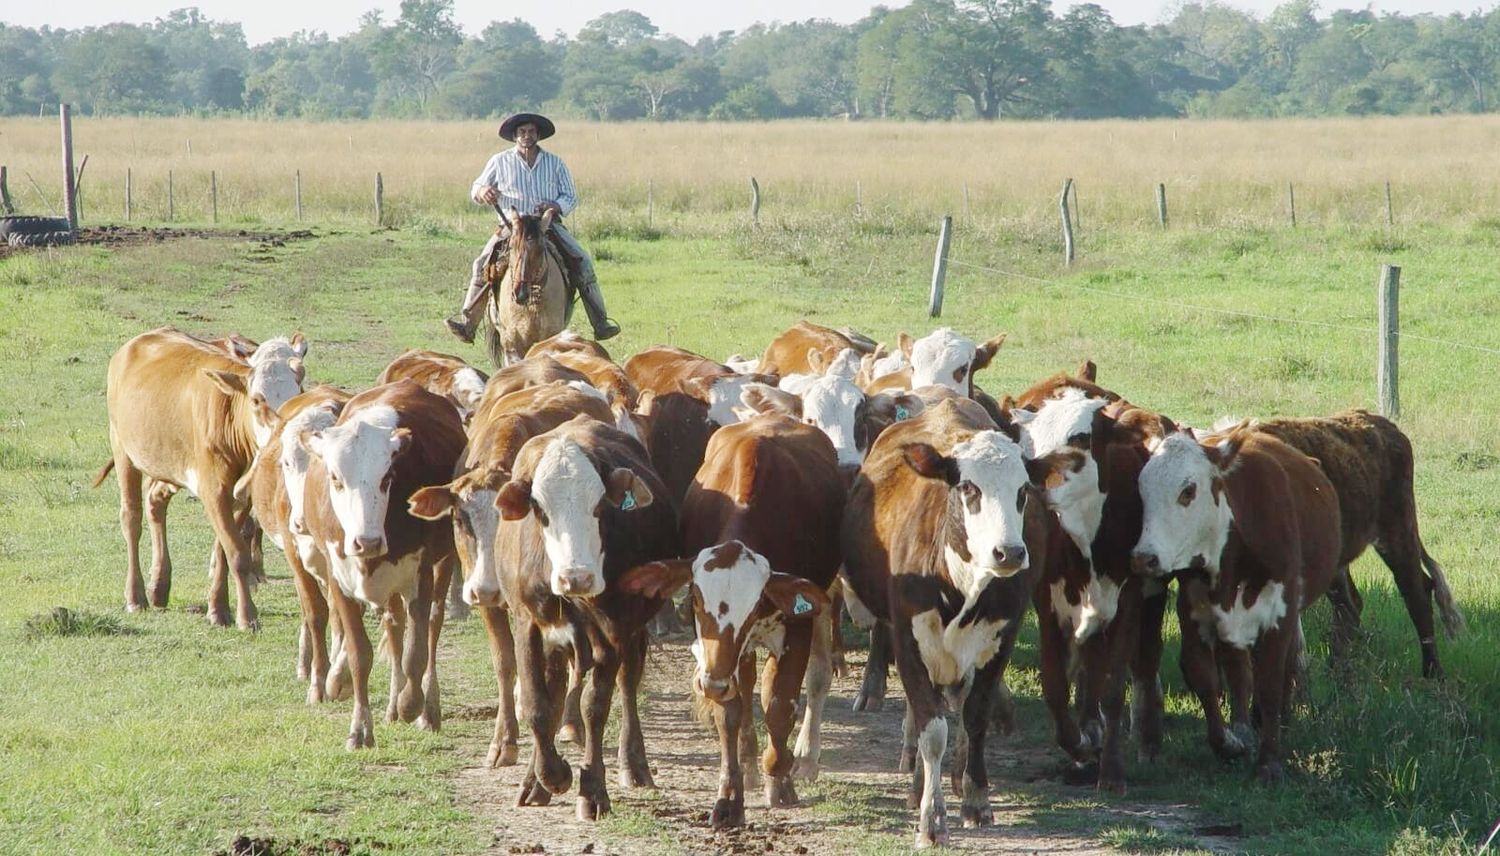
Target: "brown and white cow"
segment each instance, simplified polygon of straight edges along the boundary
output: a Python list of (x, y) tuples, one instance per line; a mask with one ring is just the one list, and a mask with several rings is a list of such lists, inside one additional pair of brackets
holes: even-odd
[(581, 819), (593, 819), (610, 811), (601, 745), (618, 672), (621, 687), (620, 779), (625, 786), (648, 786), (652, 783), (639, 724), (637, 696), (646, 653), (646, 625), (666, 601), (622, 591), (618, 581), (631, 567), (680, 555), (676, 510), (638, 440), (586, 416), (580, 416), (527, 442), (518, 453), (510, 480), (500, 487), (496, 500), (502, 518), (495, 544), (497, 582), (515, 618), (522, 707), (535, 738), (531, 764), (521, 786), (520, 804), (540, 806), (571, 787), (572, 769), (556, 750), (555, 737), (567, 688), (569, 659), (589, 683), (583, 699), (585, 738), (577, 810)]
[(255, 572), (250, 542), (243, 527), (243, 503), (235, 503), (234, 486), (248, 468), (258, 448), (269, 440), (275, 426), (275, 410), (300, 391), (307, 343), (299, 334), (290, 339), (272, 339), (258, 346), (247, 361), (233, 357), (227, 349), (165, 326), (134, 337), (112, 356), (108, 370), (107, 393), (112, 459), (94, 479), (97, 487), (113, 468), (121, 490), (121, 525), (127, 548), (126, 606), (134, 612), (149, 603), (139, 561), (143, 478), (152, 480), (163, 489), (152, 488), (152, 536), (154, 551), (149, 604), (166, 607), (172, 577), (165, 547), (165, 508), (173, 489), (186, 488), (201, 499), (216, 539), (210, 584), (208, 618), (215, 626), (229, 624), (227, 576), (233, 570), (238, 598), (236, 622), (242, 630), (259, 626), (251, 596)]
[(350, 399), (332, 428), (299, 434), (298, 441), (314, 458), (305, 482), (303, 516), (343, 629), (345, 648), (353, 678), (355, 700), (347, 749), (373, 747), (374, 737), (368, 693), (372, 649), (362, 618), (367, 606), (386, 610), (384, 621), (393, 669), (387, 720), (418, 721), (423, 728), (438, 730), (441, 719), (435, 652), (443, 621), (442, 599), (455, 561), (451, 526), (410, 516), (406, 502), (417, 489), (449, 480), (465, 445), (463, 426), (453, 405), (408, 379), (367, 390)]
[(527, 358), (544, 355), (554, 356), (564, 353), (583, 353), (607, 360), (611, 359), (609, 352), (595, 340), (587, 338), (573, 329), (565, 329), (559, 333), (538, 342), (530, 347), (526, 353)]
[(1280, 746), (1282, 727), (1290, 720), (1291, 688), (1302, 646), (1301, 611), (1328, 591), (1338, 573), (1341, 548), (1339, 498), (1318, 463), (1275, 437), (1243, 427), (1199, 440), (1184, 432), (1171, 433), (1156, 445), (1138, 480), (1144, 507), (1142, 534), (1132, 557), (1135, 572), (1157, 579), (1179, 571), (1179, 614), (1199, 632), (1183, 632), (1182, 669), (1205, 712), (1210, 746), (1221, 755), (1233, 755), (1245, 748), (1222, 726), (1216, 647), (1249, 652), (1253, 661), (1255, 702), (1260, 714), (1260, 745), (1256, 772), (1263, 781), (1279, 780), (1283, 774)]
[(485, 392), (470, 419), (478, 418), (479, 414), (496, 400), (513, 392), (533, 386), (547, 384), (557, 381), (574, 381), (584, 384), (590, 384), (587, 376), (563, 365), (549, 355), (541, 355), (536, 357), (524, 359), (497, 370), (491, 375), (486, 385)]
[(831, 617), (826, 593), (840, 566), (839, 526), (846, 494), (833, 448), (820, 431), (781, 415), (761, 415), (717, 431), (682, 509), (683, 547), (694, 559), (646, 565), (632, 570), (621, 582), (625, 589), (664, 597), (690, 582), (696, 630), (694, 690), (714, 704), (721, 749), (720, 788), (710, 821), (714, 829), (743, 825), (745, 778), (740, 761), (756, 756), (753, 711), (757, 646), (768, 648), (768, 662), (760, 683), (769, 746), (761, 760), (768, 806), (795, 805), (794, 756), (788, 745), (798, 696), (806, 676), (808, 699), (803, 729), (795, 751), (796, 774), (816, 778), (822, 709), (831, 683)]
[(756, 366), (756, 371), (783, 377), (793, 374), (821, 373), (809, 359), (809, 353), (818, 353), (825, 367), (846, 350), (853, 350), (858, 355), (869, 350), (843, 332), (802, 320), (770, 341)]
[(899, 339), (900, 348), (911, 362), (911, 388), (918, 388), (929, 385), (945, 386), (966, 397), (974, 397), (973, 375), (990, 364), (1007, 336), (1003, 333), (979, 344), (945, 326), (920, 339), (913, 340), (903, 333)]
[(962, 713), (964, 732), (958, 743), (955, 779), (962, 782), (961, 816), (965, 826), (988, 824), (992, 819), (983, 751), (993, 692), (1000, 682), (1041, 565), (1050, 520), (1042, 503), (1034, 501), (1021, 450), (1013, 435), (999, 429), (978, 404), (957, 398), (940, 401), (915, 418), (892, 426), (875, 442), (850, 493), (841, 532), (846, 580), (865, 608), (889, 625), (897, 664), (908, 699), (902, 764), (918, 751), (923, 765), (914, 767), (910, 803), (920, 807), (915, 846), (924, 847), (945, 843), (949, 839), (940, 780), (948, 729), (943, 708)]
[[(1338, 493), (1341, 515), (1340, 581), (1348, 579), (1348, 566), (1372, 544), (1391, 571), (1417, 633), (1424, 676), (1439, 677), (1443, 674), (1436, 647), (1432, 606), (1435, 598), (1450, 639), (1455, 637), (1465, 625), (1440, 565), (1427, 553), (1419, 534), (1413, 485), (1414, 457), (1410, 441), (1392, 421), (1364, 410), (1352, 410), (1324, 418), (1276, 419), (1252, 422), (1254, 429), (1274, 436), (1316, 460)], [(1344, 593), (1337, 582), (1329, 595), (1343, 595), (1334, 608), (1353, 612), (1344, 621), (1334, 623), (1336, 645), (1347, 643), (1338, 633), (1358, 624), (1359, 602), (1350, 582)]]
[(342, 628), (335, 622), (333, 637), (335, 665), (330, 668), (328, 638), (329, 607), (323, 588), (325, 581), (308, 569), (304, 561), (316, 549), (303, 520), (304, 488), (312, 457), (297, 440), (303, 432), (316, 432), (333, 426), (351, 394), (332, 386), (321, 385), (291, 398), (278, 411), (281, 427), (256, 457), (249, 471), (236, 487), (236, 500), (250, 499), (253, 514), (264, 532), (285, 555), (297, 590), (302, 622), (298, 635), (297, 679), (308, 682), (308, 704), (346, 697), (349, 690), (346, 658), (342, 651)]
[(466, 422), (484, 395), (488, 376), (459, 357), (424, 349), (412, 348), (397, 356), (381, 373), (375, 382), (377, 386), (395, 382), (408, 377), (427, 390), (451, 401)]
[[(464, 573), (461, 582), (464, 600), (480, 608), (485, 621), (499, 692), (495, 733), (485, 761), (490, 767), (511, 766), (518, 758), (518, 730), (514, 693), (516, 673), (514, 641), (507, 604), (502, 596), (495, 564), (495, 537), (500, 521), (495, 502), (500, 487), (509, 479), (518, 454), (526, 442), (582, 414), (608, 424), (612, 411), (592, 390), (585, 391), (566, 381), (522, 389), (496, 400), (494, 406), (469, 425), (469, 443), (456, 477), (445, 485), (422, 488), (408, 502), (413, 515), (428, 520), (451, 519), (455, 544)], [(577, 709), (576, 688), (570, 688), (568, 720), (574, 719)], [(578, 722), (563, 725), (581, 739), (581, 715)]]
[(614, 416), (613, 424), (622, 431), (640, 439), (642, 435), (641, 421), (635, 414), (639, 392), (623, 368), (610, 360), (579, 351), (557, 353), (553, 356), (561, 364), (585, 375), (591, 384), (605, 395)]

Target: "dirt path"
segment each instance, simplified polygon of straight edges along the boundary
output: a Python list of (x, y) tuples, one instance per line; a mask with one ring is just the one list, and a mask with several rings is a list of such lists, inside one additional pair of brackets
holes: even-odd
[[(614, 854), (731, 853), (844, 854), (854, 852), (899, 852), (911, 846), (915, 814), (904, 806), (909, 775), (895, 772), (904, 702), (894, 673), (885, 709), (876, 713), (851, 712), (864, 652), (850, 651), (853, 677), (836, 679), (825, 712), (821, 778), (815, 783), (798, 783), (801, 805), (791, 809), (767, 809), (758, 788), (747, 788), (747, 825), (744, 829), (716, 834), (708, 829), (708, 813), (715, 797), (719, 760), (717, 742), (709, 728), (691, 720), (686, 692), (691, 656), (684, 642), (670, 642), (650, 655), (642, 704), (643, 729), (657, 789), (629, 791), (614, 785), (613, 730), (605, 753), (615, 814), (597, 825), (576, 820), (573, 791), (544, 808), (514, 806), (523, 770), (521, 765), (494, 771), (482, 767), (484, 747), (475, 743), (457, 781), (462, 804), (494, 820), (492, 853)], [(948, 811), (953, 850), (978, 853), (1119, 853), (1093, 831), (1110, 824), (1156, 831), (1206, 850), (1226, 850), (1225, 843), (1191, 834), (1196, 820), (1188, 807), (1113, 800), (1105, 808), (1093, 800), (1093, 790), (1052, 785), (1060, 766), (1057, 754), (1027, 738), (1000, 736), (989, 740), (988, 754), (996, 825), (975, 831), (960, 828), (956, 799), (949, 797)], [(578, 749), (564, 746), (564, 756), (577, 765)], [(523, 724), (522, 759), (529, 754), (529, 739)]]

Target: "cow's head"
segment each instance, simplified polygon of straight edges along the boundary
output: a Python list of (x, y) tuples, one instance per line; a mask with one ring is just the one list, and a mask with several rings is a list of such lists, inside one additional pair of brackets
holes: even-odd
[(605, 589), (602, 518), (607, 508), (629, 511), (649, 506), (654, 498), (650, 487), (629, 468), (602, 469), (574, 439), (548, 435), (529, 440), (518, 458), (516, 476), (500, 488), (495, 501), (503, 519), (513, 522), (534, 514), (540, 528), (549, 569), (550, 588), (554, 595), (572, 597), (594, 597)]
[(471, 367), (467, 367), (457, 370), (453, 377), (451, 396), (459, 412), (466, 422), (479, 405), (485, 391), (486, 379), (478, 370)]
[(307, 407), (288, 420), (280, 434), (280, 451), (278, 464), (289, 503), (289, 529), (298, 536), (307, 534), (304, 513), (305, 482), (312, 460), (311, 452), (297, 439), (304, 433), (317, 433), (333, 426), (342, 407), (341, 403), (326, 401)]
[(741, 394), (747, 385), (770, 380), (765, 376), (728, 373), (718, 375), (693, 377), (682, 380), (679, 385), (682, 393), (708, 404), (708, 419), (717, 427), (733, 424), (740, 420), (734, 409), (741, 403)]
[(409, 428), (399, 427), (399, 415), (389, 406), (377, 405), (361, 411), (352, 419), (324, 430), (298, 434), (298, 442), (323, 463), (327, 473), (330, 504), (344, 534), (343, 555), (364, 560), (378, 559), (386, 552), (385, 525), (396, 458), (409, 449), (413, 437)]
[(305, 376), (304, 359), (309, 347), (306, 338), (299, 332), (290, 338), (278, 337), (262, 342), (248, 357), (247, 362), (251, 370), (244, 386), (252, 408), (254, 430), (257, 447), (264, 447), (279, 425), (274, 417), (283, 404), (301, 392)]
[(944, 482), (949, 486), (947, 549), (966, 564), (994, 577), (1008, 577), (1028, 568), (1030, 563), (1023, 535), (1024, 511), (1031, 489), (1020, 446), (1000, 431), (985, 429), (953, 447), (951, 455), (944, 455), (927, 443), (911, 443), (903, 447), (905, 462), (919, 475)]
[(1006, 338), (1006, 334), (1001, 334), (981, 344), (957, 333), (950, 328), (940, 328), (927, 336), (913, 341), (907, 336), (900, 341), (910, 360), (912, 369), (912, 388), (934, 385), (945, 386), (966, 397), (971, 395), (973, 374), (988, 366)]
[(494, 545), (500, 518), (496, 503), (499, 490), (510, 478), (510, 472), (503, 466), (494, 465), (467, 472), (446, 485), (425, 487), (412, 494), (408, 501), (410, 513), (417, 518), (434, 521), (451, 515), (456, 548), (465, 574), (463, 593), (466, 603), (478, 606), (501, 606), (501, 592)]
[(1031, 479), (1041, 490), (1049, 508), (1058, 513), (1065, 529), (1086, 556), (1101, 523), (1106, 490), (1103, 475), (1113, 423), (1105, 411), (1109, 400), (1089, 397), (1083, 389), (1067, 388), (1060, 397), (1046, 399), (1037, 411), (1015, 409), (1010, 411), (1013, 421), (1020, 426), (1022, 447)]
[(765, 558), (737, 540), (703, 549), (693, 560), (655, 562), (633, 568), (621, 580), (622, 589), (651, 597), (667, 597), (690, 581), (697, 637), (692, 647), (697, 664), (695, 686), (708, 699), (721, 702), (732, 701), (739, 693), (752, 690), (737, 685), (738, 665), (757, 628), (779, 623), (789, 618), (810, 619), (829, 607), (829, 597), (817, 585), (794, 575), (773, 571)]
[(1187, 432), (1172, 433), (1157, 443), (1139, 478), (1144, 517), (1141, 537), (1132, 553), (1132, 567), (1137, 573), (1158, 578), (1184, 568), (1205, 568), (1215, 573), (1228, 538), (1233, 517), (1225, 487), (1225, 479), (1237, 464), (1239, 450), (1248, 432), (1239, 428), (1222, 437), (1210, 437), (1201, 443)]

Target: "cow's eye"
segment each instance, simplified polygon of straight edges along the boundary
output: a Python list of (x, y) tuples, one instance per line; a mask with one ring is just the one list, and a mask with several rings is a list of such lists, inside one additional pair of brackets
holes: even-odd
[(393, 473), (387, 473), (381, 481), (380, 488), (383, 491), (388, 491), (393, 483)]
[(1197, 493), (1197, 487), (1196, 483), (1188, 483), (1182, 490), (1178, 498), (1179, 505), (1186, 507), (1190, 505), (1196, 497)]
[(958, 487), (961, 495), (967, 504), (973, 506), (979, 504), (981, 497), (981, 491), (976, 485), (968, 481), (963, 481)]
[(1023, 487), (1018, 490), (1016, 503), (1018, 511), (1024, 511), (1025, 504), (1028, 494), (1026, 488)]
[(544, 528), (548, 526), (548, 519), (545, 513), (537, 502), (533, 499), (531, 502), (532, 509), (536, 517), (539, 524)]

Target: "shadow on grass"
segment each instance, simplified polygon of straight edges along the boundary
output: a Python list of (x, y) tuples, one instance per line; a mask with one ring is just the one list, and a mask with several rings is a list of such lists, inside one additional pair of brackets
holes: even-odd
[(24, 624), (24, 633), (27, 639), (36, 640), (48, 637), (99, 637), (136, 635), (141, 631), (126, 625), (117, 617), (84, 611), (75, 611), (61, 606), (28, 618)]

